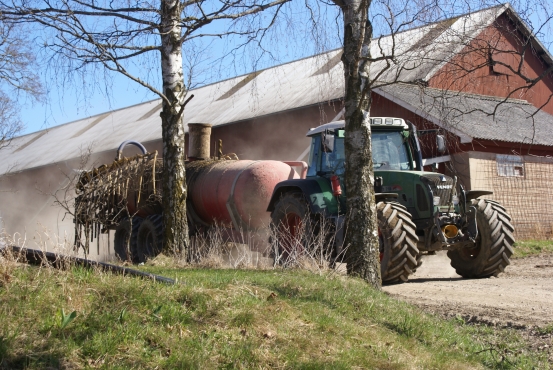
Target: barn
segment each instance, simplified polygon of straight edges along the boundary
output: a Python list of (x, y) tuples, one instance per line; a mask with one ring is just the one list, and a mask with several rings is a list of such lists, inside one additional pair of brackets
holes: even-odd
[[(456, 176), (466, 189), (488, 189), (495, 192), (490, 197), (503, 203), (514, 218), (517, 239), (548, 238), (553, 235), (553, 191), (549, 185), (553, 178), (553, 57), (528, 28), (508, 3), (374, 40), (372, 55), (390, 52), (393, 45), (397, 63), (388, 69), (384, 61), (374, 62), (370, 69), (376, 80), (372, 95), (371, 115), (401, 117), (414, 123), (419, 130), (430, 130), (422, 138), (426, 168)], [(120, 143), (126, 140), (138, 140), (150, 151), (162, 151), (160, 119), (161, 100), (154, 100), (14, 138), (8, 147), (0, 150), (0, 216), (6, 232), (30, 247), (38, 246), (50, 249), (73, 240), (73, 220), (64, 207), (72, 195), (71, 181), (80, 170), (111, 162)], [(184, 123), (206, 123), (213, 124), (211, 144), (222, 139), (224, 153), (234, 153), (241, 159), (301, 160), (306, 158), (309, 141), (305, 135), (309, 128), (341, 118), (344, 87), (340, 49), (200, 87), (190, 92), (195, 96), (186, 107)], [(113, 258), (108, 238), (100, 238), (97, 247), (91, 251), (91, 257), (103, 260)], [(446, 136), (447, 152), (438, 153), (434, 145), (436, 133)], [(127, 148), (124, 155), (136, 154), (135, 149)]]

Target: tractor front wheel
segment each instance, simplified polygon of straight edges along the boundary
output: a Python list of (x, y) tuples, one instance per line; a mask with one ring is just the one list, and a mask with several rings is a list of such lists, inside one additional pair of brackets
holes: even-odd
[(395, 202), (379, 202), (377, 205), (377, 213), (380, 249), (381, 274), (383, 283), (397, 283), (406, 282), (410, 276), (419, 265), (418, 255), (419, 251), (417, 247), (418, 237), (415, 232), (416, 227), (412, 221), (412, 216), (403, 205)]
[(451, 266), (455, 268), (456, 272), (460, 275), (466, 278), (481, 278), (495, 276), (504, 271), (505, 267), (510, 264), (510, 257), (513, 253), (512, 247), (515, 241), (513, 236), (514, 228), (511, 223), (511, 218), (499, 203), (485, 199), (473, 199), (470, 205), (474, 206), (477, 210), (476, 215), (478, 234), (474, 247), (448, 251), (447, 254), (451, 261)]

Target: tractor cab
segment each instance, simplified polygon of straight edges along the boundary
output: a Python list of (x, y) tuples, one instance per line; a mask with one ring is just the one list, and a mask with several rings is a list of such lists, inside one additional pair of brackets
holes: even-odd
[[(410, 171), (421, 168), (418, 156), (413, 156), (412, 152), (417, 151), (418, 147), (414, 145), (409, 127), (403, 119), (382, 117), (371, 118), (372, 159), (375, 171), (391, 170), (396, 171)], [(306, 135), (312, 138), (309, 160), (309, 168), (307, 173), (308, 177), (335, 175), (342, 177), (345, 171), (345, 150), (344, 146), (345, 132), (345, 124), (343, 120), (329, 123), (310, 130)]]

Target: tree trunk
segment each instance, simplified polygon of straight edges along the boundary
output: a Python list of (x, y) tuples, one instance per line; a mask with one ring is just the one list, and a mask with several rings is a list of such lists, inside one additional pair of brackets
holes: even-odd
[(168, 101), (163, 100), (161, 117), (162, 121), (163, 155), (164, 166), (162, 195), (164, 232), (163, 242), (165, 251), (174, 253), (181, 252), (186, 253), (188, 249), (188, 228), (186, 214), (186, 199), (187, 195), (185, 169), (184, 141), (185, 137), (182, 119), (186, 89), (184, 84), (181, 43), (181, 28), (179, 22), (181, 10), (179, 1), (171, 0), (162, 0), (161, 5), (161, 33), (162, 43), (161, 56), (161, 65), (163, 84), (163, 92)]
[(374, 178), (371, 145), (371, 132), (369, 115), (371, 103), (371, 93), (369, 83), (369, 73), (370, 63), (362, 58), (369, 57), (372, 32), (372, 26), (368, 18), (368, 10), (371, 4), (371, 0), (346, 0), (339, 4), (342, 8), (344, 16), (344, 50), (342, 58), (345, 74), (345, 94), (344, 98), (345, 108), (345, 149), (346, 161), (345, 184), (347, 192), (347, 204), (348, 208), (347, 231), (345, 241), (347, 247), (346, 258), (348, 274), (361, 277), (376, 288), (381, 288), (381, 277), (379, 255), (379, 247), (375, 200), (374, 195)]

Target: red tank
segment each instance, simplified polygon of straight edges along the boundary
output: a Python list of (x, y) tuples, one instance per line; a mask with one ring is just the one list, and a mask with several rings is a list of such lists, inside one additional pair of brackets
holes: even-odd
[(292, 167), (284, 162), (264, 160), (257, 161), (245, 160), (228, 160), (226, 161), (197, 161), (188, 163), (186, 167), (188, 188), (188, 198), (192, 206), (193, 218), (199, 218), (203, 223), (211, 225), (215, 223), (219, 223), (225, 226), (246, 229), (254, 229), (268, 226), (270, 222), (270, 214), (266, 211), (275, 186), (281, 181), (300, 177)]

